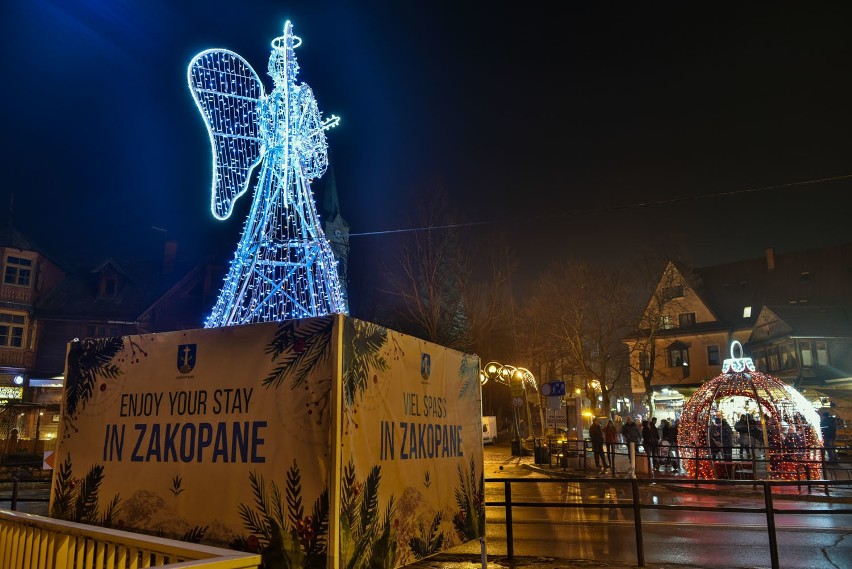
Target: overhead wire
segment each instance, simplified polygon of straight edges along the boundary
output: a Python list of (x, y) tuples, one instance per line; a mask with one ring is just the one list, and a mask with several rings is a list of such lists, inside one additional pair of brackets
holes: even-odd
[[(570, 210), (525, 218), (513, 218), (512, 223), (526, 222), (559, 217), (599, 213), (665, 205), (682, 202), (726, 197), (830, 182), (841, 180), (852, 179), (851, 174), (752, 188), (743, 188), (735, 190), (690, 196), (686, 195), (663, 199)], [(405, 233), (479, 226), (505, 224), (508, 220), (482, 220), (468, 222), (374, 231), (350, 233), (350, 237), (359, 237)]]

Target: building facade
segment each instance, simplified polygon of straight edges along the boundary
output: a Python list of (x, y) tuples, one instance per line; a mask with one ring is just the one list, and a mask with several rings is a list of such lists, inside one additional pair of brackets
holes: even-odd
[(59, 382), (53, 376), (52, 371), (38, 367), (38, 351), (42, 344), (42, 324), (36, 316), (36, 305), (65, 279), (65, 271), (59, 264), (41, 252), (40, 248), (13, 227), (10, 222), (0, 235), (0, 255), (3, 265), (0, 286), (0, 452), (6, 452), (12, 439), (36, 439), (54, 437), (58, 420), (58, 405), (54, 405), (49, 386)]
[(213, 304), (225, 266), (204, 262), (190, 265), (179, 258), (176, 243), (166, 242), (162, 258), (142, 260), (105, 259), (94, 265), (67, 268), (54, 261), (35, 244), (10, 226), (0, 237), (0, 251), (3, 261), (3, 278), (0, 287), (0, 454), (12, 452), (38, 452), (50, 447), (57, 434), (67, 345), (76, 338), (100, 338), (201, 327), (204, 316)]
[(814, 401), (845, 400), (852, 391), (852, 244), (783, 254), (767, 249), (765, 257), (697, 269), (669, 262), (645, 311), (644, 328), (625, 340), (631, 354), (631, 387), (634, 394), (644, 393), (643, 371), (653, 362), (653, 387), (657, 396), (656, 414), (664, 417), (676, 415), (680, 404), (704, 382), (720, 374), (723, 360), (731, 357), (730, 346), (734, 340), (744, 345), (745, 355), (753, 358), (759, 370), (777, 377), (802, 391)]

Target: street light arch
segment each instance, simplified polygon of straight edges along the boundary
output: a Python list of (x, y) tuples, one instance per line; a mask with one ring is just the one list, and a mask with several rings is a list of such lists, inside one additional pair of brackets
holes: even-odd
[[(495, 361), (489, 361), (480, 371), (480, 381), (482, 386), (491, 381), (510, 387), (514, 391), (517, 386), (521, 391), (525, 405), (530, 434), (532, 434), (532, 423), (527, 392), (527, 387), (531, 387), (535, 393), (539, 393), (539, 386), (533, 373), (526, 368), (503, 364)], [(512, 408), (514, 437), (513, 444), (513, 454), (520, 454), (520, 432), (516, 402), (513, 400)], [(513, 398), (522, 396), (513, 393)]]

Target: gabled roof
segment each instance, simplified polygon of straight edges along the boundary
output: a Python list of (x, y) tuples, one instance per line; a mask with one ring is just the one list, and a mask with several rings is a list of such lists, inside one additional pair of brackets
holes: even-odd
[(150, 318), (152, 312), (158, 308), (158, 307), (172, 298), (182, 293), (187, 286), (192, 284), (199, 278), (199, 274), (208, 266), (204, 263), (199, 263), (187, 272), (160, 295), (138, 315), (139, 320), (144, 320)]
[(0, 247), (5, 247), (36, 252), (40, 252), (42, 249), (26, 236), (13, 227), (13, 225), (10, 221), (0, 232)]
[(20, 250), (25, 251), (35, 252), (48, 259), (57, 266), (64, 268), (64, 264), (57, 260), (57, 258), (15, 228), (11, 220), (10, 220), (0, 232), (0, 247)]
[[(63, 281), (45, 297), (37, 303), (35, 309), (38, 317), (46, 319), (60, 319), (95, 321), (112, 320), (130, 322), (135, 322), (142, 313), (184, 276), (185, 268), (176, 266), (174, 270), (167, 273), (163, 271), (163, 259), (131, 260), (123, 260), (119, 263), (113, 259), (108, 259), (97, 264), (94, 270), (90, 267), (82, 267), (69, 273)], [(115, 296), (107, 297), (99, 296), (100, 270), (107, 266), (113, 266), (127, 278)]]
[(112, 267), (115, 272), (125, 277), (129, 278), (129, 276), (125, 270), (112, 258), (107, 258), (90, 271), (90, 273), (94, 274), (102, 272), (106, 267)]
[[(696, 291), (722, 322), (737, 328), (748, 328), (754, 324), (762, 306), (786, 306), (806, 304), (852, 306), (852, 243), (818, 249), (771, 254), (774, 259), (774, 268), (770, 269), (767, 257), (758, 258), (701, 268), (694, 270), (700, 281)], [(749, 305), (752, 309), (750, 317), (743, 318), (743, 309)]]
[[(654, 291), (650, 296), (645, 305), (645, 316), (656, 314), (657, 309), (654, 305), (659, 294), (664, 294), (664, 289), (668, 284), (677, 288), (682, 288), (684, 297), (694, 296), (694, 301), (683, 301), (683, 310), (700, 309), (710, 314), (714, 320), (706, 320), (696, 323), (689, 328), (691, 334), (727, 330), (728, 324), (724, 322), (720, 322), (711, 305), (702, 297), (701, 290), (697, 282), (693, 282), (695, 273), (693, 268), (676, 261), (667, 262)], [(662, 337), (669, 335), (680, 335), (683, 331), (678, 328), (664, 328), (657, 331), (658, 335)]]
[[(785, 306), (764, 307), (758, 319), (759, 324), (755, 328), (748, 342), (763, 342), (782, 337), (831, 338), (852, 338), (852, 319), (847, 308), (836, 306), (826, 306), (789, 305)], [(761, 328), (771, 324), (776, 325), (767, 336), (761, 333)]]

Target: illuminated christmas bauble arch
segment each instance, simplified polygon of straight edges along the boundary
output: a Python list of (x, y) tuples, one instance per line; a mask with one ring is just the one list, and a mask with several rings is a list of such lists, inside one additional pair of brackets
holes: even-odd
[[(779, 379), (757, 371), (751, 359), (742, 357), (742, 345), (736, 341), (731, 344), (731, 358), (723, 361), (722, 374), (704, 383), (686, 403), (682, 411), (677, 441), (683, 463), (690, 476), (706, 479), (715, 479), (717, 475), (716, 461), (708, 445), (715, 418), (721, 414), (733, 428), (738, 415), (724, 416), (725, 404), (736, 401), (744, 403), (740, 412), (750, 412), (760, 424), (761, 440), (755, 441), (755, 446), (767, 448), (766, 464), (767, 472), (786, 478), (804, 477), (821, 478), (819, 463), (815, 462), (806, 467), (812, 472), (803, 472), (802, 457), (819, 459), (815, 454), (822, 445), (817, 412), (799, 392)], [(783, 436), (791, 427), (802, 436), (804, 447), (797, 453), (782, 448)], [(732, 447), (737, 447), (737, 432), (733, 431)], [(741, 466), (749, 462), (737, 461)]]

